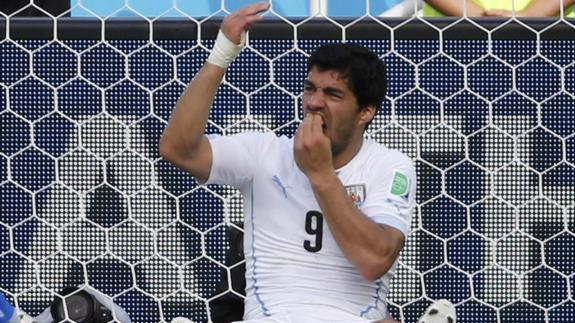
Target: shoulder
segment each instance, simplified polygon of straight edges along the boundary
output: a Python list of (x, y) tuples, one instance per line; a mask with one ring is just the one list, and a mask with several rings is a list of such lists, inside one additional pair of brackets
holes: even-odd
[(402, 168), (400, 169), (410, 170), (414, 169), (414, 164), (411, 158), (406, 154), (396, 149), (391, 149), (384, 146), (371, 139), (367, 139), (365, 144), (368, 144), (368, 162), (370, 166), (375, 168), (384, 170), (387, 169)]
[(281, 144), (282, 138), (277, 136), (272, 132), (266, 132), (246, 131), (235, 134), (227, 135), (214, 134), (206, 136), (211, 142), (220, 141), (233, 141), (245, 144), (254, 145), (261, 148), (263, 144), (263, 146), (278, 144)]
[(247, 147), (254, 158), (266, 160), (273, 163), (275, 159), (280, 159), (287, 158), (292, 152), (292, 139), (285, 136), (278, 136), (273, 132), (262, 132), (249, 131), (226, 137), (234, 138), (235, 137), (239, 144)]
[(370, 139), (369, 144), (369, 154), (365, 166), (364, 174), (369, 179), (365, 180), (372, 185), (386, 187), (397, 178), (403, 178), (410, 183), (416, 183), (417, 181), (416, 169), (412, 160), (408, 155), (396, 149), (390, 149)]
[(290, 145), (291, 140), (285, 136), (277, 136), (274, 132), (268, 131), (270, 132), (245, 132), (243, 135), (247, 136), (251, 140), (257, 143), (257, 149), (263, 151), (269, 149), (276, 149), (274, 148), (283, 149), (286, 145)]
[(277, 138), (279, 138), (272, 132), (267, 132), (249, 131), (246, 131), (235, 134), (227, 135), (230, 137), (240, 138), (244, 140), (259, 141), (272, 141)]
[(263, 132), (249, 131), (248, 131), (237, 134), (237, 136), (245, 136), (246, 138), (250, 138), (254, 140), (261, 141), (276, 143), (281, 143), (279, 142), (290, 140), (285, 136), (279, 136), (275, 134), (275, 133), (271, 131)]
[(265, 169), (269, 170), (273, 169), (276, 172), (282, 172), (282, 170), (288, 170), (292, 168), (291, 164), (293, 161), (293, 148), (292, 139), (285, 136), (278, 136), (272, 132), (268, 132), (264, 133), (260, 132), (247, 132), (241, 135), (250, 139), (250, 150), (251, 156), (259, 172), (263, 172)]

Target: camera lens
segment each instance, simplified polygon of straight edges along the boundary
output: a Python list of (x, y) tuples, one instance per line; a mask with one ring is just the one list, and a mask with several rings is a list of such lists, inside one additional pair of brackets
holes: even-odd
[[(93, 306), (92, 299), (81, 291), (81, 292), (70, 295), (64, 296), (66, 306), (68, 314), (68, 319), (78, 322), (83, 322), (92, 316)], [(61, 298), (57, 303), (55, 307), (55, 314), (53, 311), (53, 317), (55, 321), (60, 321), (66, 319), (65, 312)]]

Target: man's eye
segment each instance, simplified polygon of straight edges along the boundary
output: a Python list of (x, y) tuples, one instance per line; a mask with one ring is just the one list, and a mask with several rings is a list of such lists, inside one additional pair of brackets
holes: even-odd
[(334, 92), (330, 93), (329, 92), (329, 96), (333, 98), (334, 99), (341, 100), (343, 98), (341, 94), (337, 93), (332, 93)]

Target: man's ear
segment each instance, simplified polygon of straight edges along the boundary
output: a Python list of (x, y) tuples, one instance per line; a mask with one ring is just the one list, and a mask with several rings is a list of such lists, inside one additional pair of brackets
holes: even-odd
[(361, 109), (360, 113), (360, 117), (359, 120), (360, 124), (365, 125), (372, 121), (377, 111), (375, 107), (376, 106), (370, 105)]

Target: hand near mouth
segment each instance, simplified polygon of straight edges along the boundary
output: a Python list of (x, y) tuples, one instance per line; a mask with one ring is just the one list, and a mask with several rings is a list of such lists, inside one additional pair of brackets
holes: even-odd
[(294, 139), (294, 154), (297, 165), (311, 180), (312, 177), (321, 176), (327, 172), (334, 171), (332, 158), (331, 143), (329, 138), (325, 133), (325, 122), (320, 114), (316, 113), (307, 113), (303, 121), (296, 132)]

